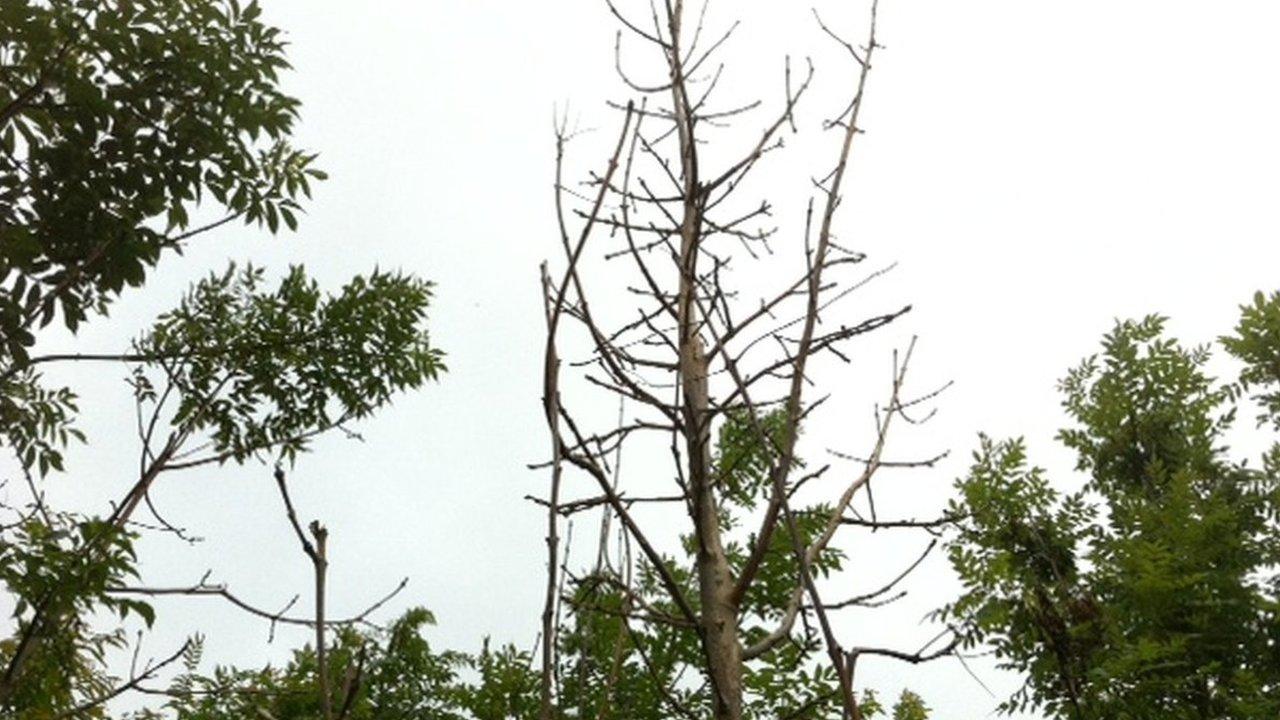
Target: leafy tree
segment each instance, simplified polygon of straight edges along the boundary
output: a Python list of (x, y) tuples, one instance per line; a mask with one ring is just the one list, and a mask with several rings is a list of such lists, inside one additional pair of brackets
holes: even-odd
[[(230, 0), (16, 0), (0, 5), (0, 444), (10, 449), (31, 493), (27, 502), (8, 507), (0, 521), (0, 588), (14, 610), (9, 637), (0, 636), (0, 715), (28, 719), (104, 716), (103, 702), (153, 679), (195, 646), (118, 678), (107, 666), (108, 653), (127, 644), (120, 621), (135, 613), (148, 625), (155, 619), (144, 588), (136, 587), (138, 515), (152, 512), (148, 491), (167, 474), (205, 465), (262, 460), (292, 462), (314, 436), (371, 414), (399, 392), (419, 387), (445, 370), (441, 356), (424, 328), (432, 285), (410, 276), (378, 271), (354, 278), (337, 293), (326, 293), (298, 267), (277, 283), (252, 266), (212, 273), (123, 352), (34, 353), (38, 332), (59, 317), (73, 333), (130, 286), (140, 286), (167, 251), (179, 252), (195, 238), (237, 220), (275, 232), (296, 227), (300, 200), (324, 174), (312, 166), (314, 155), (290, 147), (299, 102), (280, 90), (278, 72), (287, 67), (281, 31), (263, 23), (259, 6)], [(76, 513), (49, 507), (40, 486), (47, 474), (67, 472), (63, 452), (68, 443), (87, 439), (74, 425), (81, 409), (71, 388), (46, 388), (39, 370), (52, 362), (126, 363), (138, 412), (139, 473), (108, 513)], [(198, 226), (192, 220), (197, 205), (214, 220)], [(157, 513), (150, 524), (181, 535)], [(217, 590), (201, 581), (192, 594)], [(352, 659), (335, 652), (329, 665)]]
[(1045, 471), (1029, 465), (1022, 440), (983, 441), (952, 512), (964, 517), (950, 544), (950, 557), (966, 589), (941, 615), (964, 626), (967, 644), (988, 643), (1005, 666), (1027, 674), (1026, 685), (1002, 706), (1006, 710), (1039, 708), (1056, 718), (1272, 718), (1280, 711), (1280, 635), (1276, 605), (1280, 554), (1280, 443), (1273, 444), (1259, 468), (1230, 453), (1232, 423), (1250, 392), (1260, 409), (1259, 426), (1280, 429), (1280, 294), (1259, 295), (1243, 309), (1239, 326), (1219, 344), (1244, 367), (1237, 382), (1221, 385), (1206, 374), (1209, 347), (1186, 348), (1166, 336), (1162, 317), (1121, 322), (1104, 338), (1101, 355), (1089, 357), (1059, 384), (1072, 424), (1057, 436), (1077, 456), (1076, 469), (1086, 476), (1082, 488), (1065, 494), (1048, 481)]

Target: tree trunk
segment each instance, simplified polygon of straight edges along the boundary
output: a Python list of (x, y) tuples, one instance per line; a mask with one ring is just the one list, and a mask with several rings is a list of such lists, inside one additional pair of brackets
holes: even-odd
[(693, 516), (697, 544), (696, 563), (701, 611), (700, 620), (703, 645), (713, 692), (714, 717), (718, 720), (739, 720), (742, 716), (742, 651), (738, 634), (738, 610), (734, 596), (735, 584), (722, 543), (720, 522), (711, 469), (710, 430), (707, 385), (707, 363), (700, 340), (694, 335), (687, 341), (681, 363), (685, 401), (686, 439), (689, 458), (689, 487), (693, 500)]

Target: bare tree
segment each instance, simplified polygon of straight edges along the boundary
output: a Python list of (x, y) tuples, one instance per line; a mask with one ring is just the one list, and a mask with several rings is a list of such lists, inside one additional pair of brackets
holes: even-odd
[[(817, 28), (847, 51), (852, 63), (847, 106), (822, 126), (840, 137), (833, 160), (814, 181), (801, 227), (785, 234), (758, 225), (772, 215), (773, 203), (742, 198), (747, 179), (797, 126), (793, 112), (812, 84), (813, 64), (794, 74), (789, 58), (783, 69), (781, 106), (737, 159), (715, 169), (704, 158), (704, 130), (740, 120), (759, 103), (717, 108), (713, 96), (724, 65), (715, 59), (738, 25), (708, 41), (705, 2), (696, 17), (681, 0), (665, 0), (634, 17), (608, 0), (605, 4), (621, 25), (616, 46), (617, 71), (638, 100), (612, 105), (622, 112), (622, 126), (606, 167), (576, 190), (564, 181), (565, 145), (575, 136), (564, 119), (557, 122), (556, 205), (565, 261), (557, 277), (543, 270), (547, 330), (543, 403), (552, 441), (548, 509), (548, 575), (542, 634), (542, 718), (556, 717), (561, 660), (557, 658), (557, 601), (573, 602), (575, 612), (609, 612), (632, 639), (617, 636), (652, 674), (671, 713), (693, 717), (688, 700), (702, 702), (720, 719), (744, 718), (749, 668), (792, 647), (824, 650), (834, 677), (831, 692), (769, 711), (790, 717), (815, 717), (836, 705), (850, 718), (862, 717), (853, 691), (857, 657), (876, 654), (917, 662), (948, 654), (955, 646), (942, 637), (916, 652), (852, 646), (837, 639), (829, 614), (837, 609), (882, 603), (917, 562), (883, 588), (835, 603), (824, 602), (816, 579), (842, 555), (832, 543), (841, 527), (882, 525), (855, 510), (855, 499), (870, 498), (871, 480), (886, 464), (883, 453), (891, 428), (907, 409), (936, 395), (910, 399), (902, 392), (912, 348), (898, 356), (867, 452), (855, 458), (857, 470), (821, 504), (797, 508), (796, 491), (832, 468), (803, 463), (797, 451), (799, 429), (826, 397), (811, 398), (810, 362), (822, 353), (850, 363), (844, 345), (903, 316), (909, 306), (850, 320), (840, 303), (877, 273), (861, 272), (864, 256), (838, 243), (835, 228), (876, 42), (876, 3), (872, 1), (866, 41), (859, 46), (843, 39), (814, 12)], [(558, 561), (561, 518), (594, 508), (605, 512), (593, 587), (608, 585), (621, 602), (608, 606), (583, 604), (582, 595), (558, 593), (568, 569)], [(658, 674), (632, 624), (696, 636), (702, 683)], [(671, 491), (633, 496), (621, 481), (619, 463), (625, 447), (633, 454), (669, 454)], [(688, 574), (664, 551), (678, 544), (650, 535), (636, 510), (653, 506), (684, 509), (688, 521), (682, 534), (693, 563)], [(621, 400), (630, 411), (613, 424), (569, 403), (564, 380)], [(757, 262), (774, 283), (787, 270), (786, 252), (802, 255), (804, 269), (763, 297), (735, 283), (739, 268)], [(648, 84), (624, 72), (624, 37), (661, 56), (667, 75)], [(754, 487), (743, 488), (731, 449), (761, 465)], [(594, 485), (590, 496), (564, 500), (570, 468)], [(632, 555), (656, 593), (636, 587)], [(570, 342), (584, 358), (569, 364), (560, 358)], [(602, 677), (611, 699), (618, 662)], [(775, 592), (778, 568), (783, 566), (789, 590)], [(631, 315), (613, 318), (620, 295)], [(930, 466), (936, 458), (888, 465)], [(623, 529), (615, 539), (609, 529), (615, 522)], [(587, 269), (595, 256), (603, 267)]]

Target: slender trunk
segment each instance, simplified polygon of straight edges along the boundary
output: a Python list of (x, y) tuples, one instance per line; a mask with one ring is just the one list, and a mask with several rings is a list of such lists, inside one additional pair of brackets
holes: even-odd
[[(545, 262), (540, 269), (548, 331), (544, 360), (544, 393), (543, 402), (546, 421), (552, 429), (552, 476), (547, 515), (547, 577), (542, 618), (542, 660), (539, 719), (552, 720), (555, 714), (553, 691), (555, 672), (555, 652), (558, 639), (555, 618), (559, 538), (558, 531), (559, 501), (563, 464), (559, 431), (559, 408), (558, 375), (560, 362), (555, 344), (556, 316), (559, 306), (553, 305), (550, 281)], [(562, 144), (558, 144), (558, 153), (563, 153)]]
[(315, 550), (312, 557), (315, 579), (315, 620), (317, 675), (317, 683), (320, 697), (323, 720), (333, 720), (332, 698), (330, 689), (325, 630), (325, 611), (327, 556), (327, 530), (316, 521), (309, 526), (315, 541)]

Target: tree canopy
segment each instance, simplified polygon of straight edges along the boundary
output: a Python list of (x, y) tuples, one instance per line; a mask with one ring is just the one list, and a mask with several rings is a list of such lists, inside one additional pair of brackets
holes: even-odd
[(964, 582), (965, 593), (940, 613), (965, 628), (967, 643), (991, 645), (1005, 666), (1026, 674), (1026, 685), (1003, 705), (1010, 710), (1037, 708), (1062, 718), (1270, 718), (1280, 712), (1280, 638), (1276, 604), (1280, 555), (1280, 442), (1273, 443), (1257, 465), (1232, 449), (1236, 417), (1254, 400), (1259, 428), (1280, 429), (1280, 362), (1280, 295), (1279, 291), (1244, 306), (1238, 327), (1218, 343), (1241, 367), (1237, 381), (1221, 383), (1208, 376), (1209, 346), (1185, 347), (1167, 336), (1161, 316), (1119, 323), (1103, 340), (1101, 353), (1084, 359), (1059, 385), (1071, 424), (1057, 438), (1075, 454), (1084, 482), (1069, 494), (1029, 461), (1022, 440), (983, 440), (951, 512), (961, 519), (949, 548), (952, 564)]

